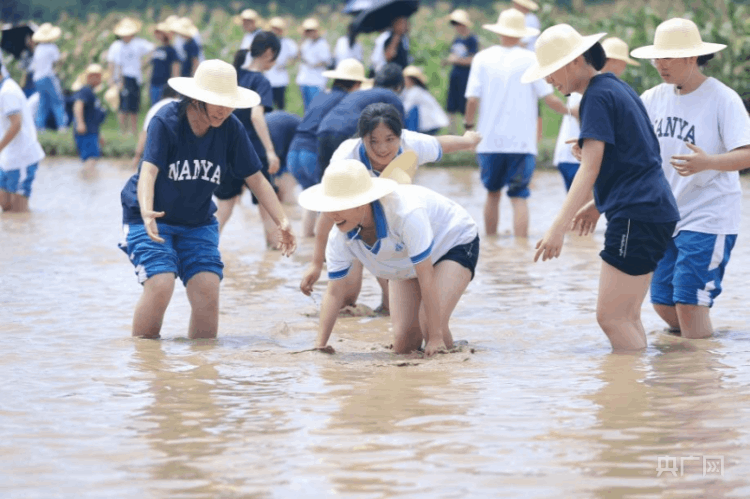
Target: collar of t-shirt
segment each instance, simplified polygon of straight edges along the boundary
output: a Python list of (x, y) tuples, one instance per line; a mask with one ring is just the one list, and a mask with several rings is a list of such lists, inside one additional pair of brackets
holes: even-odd
[[(369, 170), (374, 173), (375, 176), (380, 176), (380, 172), (374, 169), (372, 166), (368, 156), (366, 152), (366, 149), (363, 141), (359, 147), (359, 154), (360, 160), (367, 168)], [(403, 149), (400, 145), (397, 156), (403, 153)]]
[[(387, 238), (388, 234), (388, 226), (384, 211), (381, 203), (377, 200), (371, 203), (373, 211), (373, 217), (375, 222), (376, 234), (377, 239), (374, 245), (371, 247), (362, 240), (362, 244), (370, 251), (374, 254), (377, 255), (381, 247), (381, 240)], [(361, 228), (357, 227), (347, 233), (347, 238), (349, 242), (362, 239), (360, 235)]]

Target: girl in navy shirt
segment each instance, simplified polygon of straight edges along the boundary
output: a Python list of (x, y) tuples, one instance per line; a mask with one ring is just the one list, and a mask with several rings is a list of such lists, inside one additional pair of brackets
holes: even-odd
[(154, 29), (154, 36), (162, 44), (154, 50), (152, 54), (152, 73), (150, 87), (150, 98), (152, 106), (162, 99), (162, 92), (169, 78), (180, 76), (181, 68), (181, 62), (175, 49), (171, 44), (171, 27), (166, 23), (163, 22), (156, 25)]
[(447, 102), (447, 113), (464, 115), (466, 106), (466, 99), (465, 95), (471, 64), (474, 56), (479, 50), (478, 38), (471, 32), (472, 23), (467, 12), (461, 9), (457, 9), (450, 15), (450, 24), (455, 28), (457, 35), (451, 46), (451, 53), (444, 63), (453, 65), (450, 75)]
[(573, 153), (582, 161), (566, 199), (552, 226), (538, 243), (534, 261), (555, 258), (560, 255), (565, 233), (571, 226), (583, 235), (593, 231), (600, 213), (604, 213), (608, 221), (605, 237), (597, 307), (597, 319), (616, 352), (646, 348), (646, 337), (640, 318), (640, 311), (653, 272), (665, 252), (679, 216), (676, 203), (662, 170), (658, 142), (643, 104), (637, 94), (626, 84), (610, 73), (601, 74), (599, 70), (605, 65), (606, 55), (599, 41), (605, 33), (584, 37), (565, 23), (545, 30), (535, 44), (537, 63), (525, 72), (522, 83), (544, 78), (566, 96), (574, 91), (583, 95), (579, 111), (582, 130)]
[(173, 293), (175, 275), (185, 284), (192, 311), (188, 333), (190, 338), (212, 338), (217, 335), (219, 287), (223, 265), (218, 248), (218, 224), (213, 214), (217, 208), (210, 197), (226, 175), (242, 178), (269, 212), (279, 229), (280, 246), (283, 254), (291, 255), (296, 247), (294, 235), (272, 187), (260, 172), (261, 166), (242, 124), (231, 112), (236, 108), (248, 108), (259, 104), (258, 94), (238, 86), (236, 72), (232, 66), (218, 59), (200, 63), (194, 78), (173, 78), (167, 83), (185, 97), (181, 101), (166, 105), (154, 117), (149, 124), (146, 148), (138, 171), (128, 182), (121, 193), (125, 242), (122, 247), (129, 255), (144, 291), (135, 309), (132, 335), (156, 339), (159, 335), (164, 314)]

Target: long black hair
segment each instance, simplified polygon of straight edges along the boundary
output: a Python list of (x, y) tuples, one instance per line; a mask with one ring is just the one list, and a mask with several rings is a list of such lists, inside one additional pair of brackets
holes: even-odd
[(401, 116), (398, 111), (393, 105), (382, 103), (375, 103), (367, 106), (362, 112), (358, 121), (357, 133), (359, 138), (363, 138), (370, 133), (382, 123), (386, 125), (397, 137), (400, 137), (404, 126)]

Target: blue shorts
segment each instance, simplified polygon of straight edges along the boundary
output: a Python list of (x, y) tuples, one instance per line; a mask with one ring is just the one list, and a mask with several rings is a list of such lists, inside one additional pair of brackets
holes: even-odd
[(290, 150), (287, 155), (287, 160), (289, 171), (304, 190), (319, 183), (321, 179), (318, 167), (317, 158), (317, 153), (303, 149), (297, 149), (295, 150)]
[(572, 184), (574, 178), (580, 166), (580, 163), (563, 162), (556, 165), (561, 174), (563, 178), (565, 185), (567, 191), (569, 191)]
[(718, 235), (687, 231), (682, 231), (670, 241), (665, 255), (655, 270), (651, 285), (651, 301), (655, 304), (673, 306), (677, 303), (711, 307), (722, 290), (721, 284), (727, 263), (738, 235)]
[(493, 192), (499, 191), (507, 185), (507, 193), (509, 197), (526, 198), (530, 197), (529, 185), (535, 169), (535, 156), (530, 154), (504, 153), (478, 153), (477, 155), (482, 183), (488, 191)]
[(143, 284), (149, 278), (162, 273), (172, 273), (180, 278), (185, 286), (192, 277), (201, 272), (211, 272), (223, 278), (223, 265), (218, 247), (219, 239), (218, 223), (215, 218), (211, 222), (197, 227), (181, 226), (157, 223), (159, 234), (166, 242), (160, 244), (150, 239), (143, 224), (132, 224), (123, 226), (124, 243), (120, 242), (120, 247), (129, 257), (134, 266), (139, 283)]
[(90, 158), (97, 158), (101, 157), (101, 153), (99, 145), (99, 133), (91, 133), (93, 134), (75, 135), (75, 140), (79, 155), (82, 161), (85, 161)]
[(127, 76), (123, 78), (123, 88), (120, 93), (120, 106), (119, 110), (124, 113), (130, 113), (134, 114), (139, 112), (140, 108), (141, 92), (140, 86), (135, 78)]
[(604, 249), (600, 252), (600, 256), (605, 262), (626, 274), (633, 276), (640, 276), (652, 273), (664, 255), (677, 222), (645, 222), (623, 218), (616, 218), (609, 221), (605, 232)]
[(38, 163), (37, 163), (18, 169), (4, 171), (0, 169), (0, 190), (19, 195), (29, 198), (31, 193), (31, 187), (34, 180), (36, 172), (38, 168)]
[(476, 266), (478, 261), (480, 242), (478, 234), (472, 242), (455, 246), (449, 250), (446, 254), (441, 257), (432, 265), (435, 266), (439, 263), (446, 260), (454, 261), (471, 271), (471, 279), (473, 280), (475, 273)]

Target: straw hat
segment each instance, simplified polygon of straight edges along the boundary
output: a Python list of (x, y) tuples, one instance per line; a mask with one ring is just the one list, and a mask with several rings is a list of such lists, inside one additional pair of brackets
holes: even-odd
[(104, 94), (103, 99), (113, 111), (119, 110), (120, 102), (120, 94), (118, 86), (110, 86)]
[(616, 37), (611, 37), (602, 41), (602, 45), (604, 49), (607, 58), (609, 58), (624, 61), (628, 64), (635, 66), (640, 66), (640, 63), (629, 57), (629, 48), (626, 42)]
[(374, 88), (374, 79), (367, 79), (362, 82), (362, 83), (359, 89), (360, 90), (368, 90)]
[(539, 30), (526, 26), (524, 13), (512, 8), (501, 12), (496, 24), (484, 24), (483, 28), (498, 34), (510, 37), (519, 38), (534, 36), (539, 35)]
[(364, 82), (368, 80), (365, 75), (365, 68), (361, 62), (352, 58), (345, 59), (338, 63), (335, 70), (324, 71), (322, 74), (325, 78), (343, 80)]
[(186, 17), (182, 17), (177, 20), (171, 24), (171, 30), (181, 36), (188, 38), (192, 38), (197, 35), (199, 30), (194, 25), (190, 19)]
[(242, 11), (240, 15), (240, 19), (245, 20), (251, 20), (256, 21), (256, 22), (260, 20), (260, 16), (259, 15), (255, 10), (251, 9), (246, 9)]
[(356, 160), (348, 159), (331, 163), (326, 169), (320, 184), (310, 187), (301, 193), (298, 200), (299, 204), (304, 208), (311, 211), (325, 212), (342, 211), (366, 205), (394, 191), (398, 184), (392, 179), (372, 177), (364, 164)]
[(601, 33), (584, 37), (568, 24), (559, 24), (546, 29), (535, 42), (536, 63), (526, 70), (521, 79), (521, 83), (529, 83), (548, 76), (566, 65), (584, 53), (607, 34)]
[(60, 27), (54, 26), (50, 23), (43, 23), (32, 36), (32, 41), (38, 43), (48, 43), (53, 42), (60, 38), (62, 31)]
[(268, 29), (273, 28), (281, 30), (285, 30), (286, 28), (286, 23), (284, 19), (280, 17), (274, 17), (272, 18), (271, 18), (268, 24)]
[(96, 74), (103, 75), (103, 69), (101, 65), (95, 63), (91, 63), (82, 73), (80, 73), (77, 77), (71, 86), (72, 91), (76, 92), (80, 89), (87, 84), (87, 79), (90, 74)]
[(536, 11), (539, 9), (539, 5), (533, 1), (531, 0), (512, 0), (512, 3), (514, 3), (524, 7), (532, 11)]
[(643, 59), (676, 58), (683, 58), (713, 54), (724, 49), (727, 45), (703, 42), (697, 26), (693, 21), (680, 18), (673, 18), (662, 23), (657, 27), (654, 38), (654, 45), (637, 48), (631, 52), (632, 57)]
[(172, 24), (165, 21), (163, 22), (157, 23), (153, 28), (154, 33), (155, 32), (161, 32), (165, 34), (168, 34), (172, 32)]
[(254, 91), (238, 86), (236, 70), (232, 65), (220, 60), (214, 59), (201, 62), (196, 70), (194, 77), (176, 77), (168, 79), (168, 84), (176, 91), (185, 96), (210, 104), (233, 108), (252, 108), (260, 103), (260, 96)]
[(394, 180), (400, 184), (411, 184), (418, 166), (418, 158), (416, 152), (410, 150), (404, 152), (395, 158), (389, 164), (380, 174), (380, 178), (389, 178)]
[(125, 37), (132, 36), (139, 32), (141, 28), (141, 24), (137, 21), (130, 18), (123, 18), (117, 25), (114, 30), (114, 34), (121, 37)]
[(314, 30), (319, 30), (320, 25), (319, 24), (318, 20), (315, 18), (308, 18), (303, 21), (302, 26), (301, 26), (303, 31)]
[(424, 74), (420, 68), (412, 65), (410, 65), (404, 68), (403, 73), (404, 78), (408, 77), (412, 77), (420, 81), (422, 84), (427, 85), (427, 78)]
[(451, 13), (449, 17), (449, 21), (453, 23), (457, 23), (466, 26), (470, 28), (474, 26), (470, 19), (468, 13), (464, 10), (460, 9), (456, 9)]

